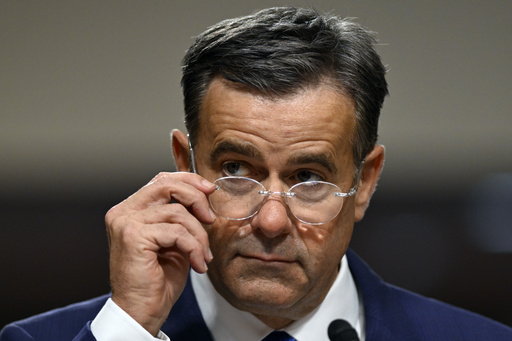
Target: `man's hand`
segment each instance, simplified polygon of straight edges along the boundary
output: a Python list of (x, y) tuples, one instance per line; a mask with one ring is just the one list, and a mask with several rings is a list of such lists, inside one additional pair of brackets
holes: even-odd
[(190, 266), (200, 274), (207, 271), (207, 263), (212, 260), (207, 234), (201, 224), (210, 224), (216, 219), (209, 208), (207, 195), (214, 191), (215, 186), (198, 175), (191, 173), (161, 173), (145, 186), (121, 203), (109, 210), (106, 216), (106, 225), (110, 251), (110, 277), (113, 301), (118, 305), (153, 335), (157, 334), (168, 315), (170, 310), (181, 294), (186, 283)]

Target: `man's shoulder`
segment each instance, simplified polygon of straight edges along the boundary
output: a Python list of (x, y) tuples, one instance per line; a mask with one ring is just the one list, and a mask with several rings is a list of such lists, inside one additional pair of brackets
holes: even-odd
[(512, 340), (512, 328), (481, 315), (431, 298), (426, 297), (389, 285), (390, 290), (396, 299), (395, 300), (397, 309), (402, 309), (403, 313), (397, 314), (407, 316), (405, 320), (419, 335), (423, 335), (427, 339), (443, 336), (447, 340), (491, 340), (495, 341), (502, 340)]
[(364, 304), (367, 335), (379, 335), (379, 340), (505, 340), (512, 340), (512, 328), (475, 313), (445, 303), (432, 298), (428, 298), (384, 282), (352, 251), (347, 254), (352, 275), (362, 295)]
[(110, 295), (105, 295), (88, 300), (73, 304), (30, 317), (26, 319), (14, 322), (6, 326), (0, 333), (0, 340), (17, 340), (22, 337), (9, 337), (13, 335), (24, 335), (26, 340), (56, 340), (63, 339), (72, 340), (97, 314), (101, 309)]

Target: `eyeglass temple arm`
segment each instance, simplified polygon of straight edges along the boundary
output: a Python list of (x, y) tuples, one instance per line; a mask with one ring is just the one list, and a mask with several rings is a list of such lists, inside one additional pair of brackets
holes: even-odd
[[(190, 167), (192, 172), (197, 174), (197, 171), (195, 161), (195, 157), (193, 149), (191, 143), (189, 134), (187, 134), (188, 143), (189, 149), (189, 159)], [(172, 151), (173, 149), (173, 133), (171, 130), (170, 135), (170, 145)], [(174, 157), (174, 155), (172, 152), (175, 165), (176, 165), (176, 161)]]
[(192, 171), (192, 172), (197, 174), (197, 170), (195, 160), (194, 150), (193, 149), (191, 143), (190, 135), (188, 134), (187, 134), (189, 149), (189, 157), (190, 167)]

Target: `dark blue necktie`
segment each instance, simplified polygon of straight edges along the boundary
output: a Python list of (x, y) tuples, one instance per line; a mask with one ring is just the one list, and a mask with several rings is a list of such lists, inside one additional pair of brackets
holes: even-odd
[(266, 336), (262, 341), (297, 341), (287, 333), (283, 331), (274, 331)]

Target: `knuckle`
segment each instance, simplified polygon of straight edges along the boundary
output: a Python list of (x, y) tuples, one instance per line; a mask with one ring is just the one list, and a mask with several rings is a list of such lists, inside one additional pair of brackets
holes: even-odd
[(106, 227), (110, 237), (115, 240), (119, 240), (123, 242), (134, 239), (136, 234), (139, 234), (140, 232), (139, 224), (128, 216), (126, 215), (119, 215), (112, 209), (107, 212), (105, 220), (106, 220)]
[(170, 203), (170, 208), (167, 212), (167, 216), (168, 222), (179, 224), (185, 226), (192, 223), (199, 223), (198, 217), (194, 214), (190, 208), (188, 208), (180, 203)]
[(108, 225), (113, 225), (114, 221), (118, 219), (120, 217), (127, 215), (130, 209), (129, 200), (130, 198), (124, 200), (116, 205), (110, 208), (105, 215), (105, 223)]
[(180, 203), (173, 203), (168, 206), (170, 206), (170, 210), (169, 211), (171, 216), (174, 217), (182, 217), (188, 214), (190, 214), (189, 213), (185, 206)]
[(120, 239), (123, 243), (129, 244), (130, 242), (131, 241), (136, 240), (140, 235), (140, 230), (138, 224), (137, 224), (133, 221), (126, 221), (124, 224), (120, 225), (118, 232)]
[(186, 236), (190, 233), (189, 232), (183, 225), (179, 224), (174, 224), (173, 227), (173, 232), (174, 232), (176, 236), (181, 237)]
[(177, 181), (176, 177), (176, 173), (164, 172), (160, 172), (154, 177), (150, 183), (155, 183), (160, 185), (164, 185), (170, 183), (174, 183)]
[(114, 221), (119, 215), (118, 210), (119, 212), (118, 205), (117, 205), (108, 210), (105, 216), (105, 222), (107, 226), (112, 226)]
[(165, 172), (160, 172), (150, 180), (143, 188), (150, 186), (160, 186), (163, 182), (167, 181), (167, 179), (171, 178), (171, 173)]
[(139, 245), (141, 240), (142, 235), (142, 231), (137, 223), (133, 221), (122, 221), (114, 229), (111, 234), (111, 248), (116, 247), (122, 249), (124, 254), (126, 251), (133, 250), (134, 245)]
[(160, 172), (152, 179), (154, 180), (158, 180), (168, 178), (171, 174), (172, 173), (166, 172)]

